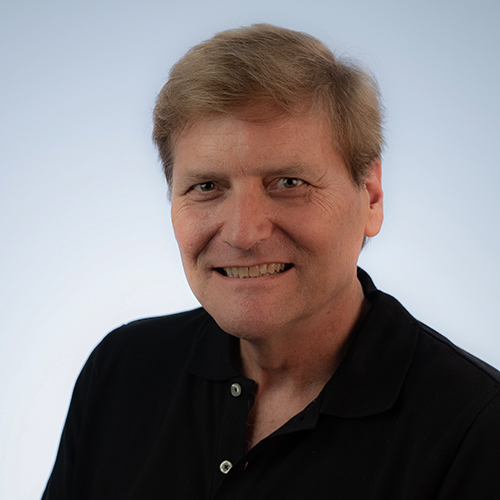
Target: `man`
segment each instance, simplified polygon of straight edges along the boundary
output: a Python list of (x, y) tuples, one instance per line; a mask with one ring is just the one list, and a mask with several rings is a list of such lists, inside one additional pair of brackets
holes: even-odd
[(377, 290), (367, 275), (356, 266), (365, 239), (377, 235), (383, 220), (380, 155), (382, 150), (381, 115), (376, 84), (363, 70), (335, 58), (323, 44), (304, 34), (263, 24), (222, 33), (192, 49), (174, 68), (156, 104), (154, 136), (164, 165), (172, 200), (172, 219), (188, 282), (204, 309), (131, 323), (108, 335), (90, 357), (77, 383), (55, 466), (44, 499), (307, 499), (500, 499), (500, 374), (413, 318), (395, 299)]

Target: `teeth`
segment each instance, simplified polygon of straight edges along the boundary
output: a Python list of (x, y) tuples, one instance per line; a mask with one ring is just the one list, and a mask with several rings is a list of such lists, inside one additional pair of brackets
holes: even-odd
[(260, 270), (259, 266), (254, 266), (249, 268), (249, 276), (253, 278), (253, 277), (257, 277), (260, 276)]
[(285, 263), (271, 263), (269, 264), (263, 264), (259, 266), (245, 267), (225, 267), (223, 268), (227, 276), (233, 278), (251, 278), (267, 276), (280, 273), (285, 270)]

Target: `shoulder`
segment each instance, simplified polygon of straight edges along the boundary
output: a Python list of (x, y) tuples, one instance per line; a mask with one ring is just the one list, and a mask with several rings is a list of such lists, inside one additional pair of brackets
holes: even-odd
[(211, 319), (204, 309), (199, 308), (193, 310), (162, 316), (139, 319), (123, 325), (109, 333), (101, 342), (98, 346), (98, 350), (105, 350), (117, 348), (134, 348), (138, 346), (143, 345), (162, 343), (175, 343), (181, 340), (187, 341), (196, 335), (200, 329)]
[[(420, 446), (427, 451), (422, 456), (432, 453), (436, 457), (440, 456), (440, 474), (446, 474), (454, 488), (461, 484), (459, 489), (444, 498), (473, 498), (472, 492), (458, 495), (458, 491), (470, 483), (464, 478), (484, 475), (489, 477), (491, 463), (499, 463), (500, 455), (500, 371), (457, 346), (446, 337), (416, 319), (394, 298), (379, 291), (380, 306), (387, 321), (383, 336), (391, 339), (383, 344), (393, 352), (387, 354), (386, 362), (395, 357), (405, 362), (394, 365), (405, 374), (398, 397), (393, 408), (398, 417), (401, 427), (405, 421), (414, 434), (420, 436)], [(490, 485), (499, 483), (491, 478), (485, 481)], [(401, 358), (401, 353), (405, 353), (405, 357)], [(460, 479), (463, 475), (464, 484)]]
[(454, 386), (458, 386), (456, 390), (465, 393), (476, 394), (478, 389), (489, 390), (500, 385), (500, 372), (495, 368), (452, 343), (449, 339), (421, 322), (418, 322), (418, 341), (413, 363), (421, 372), (421, 376), (433, 377), (436, 388), (443, 384), (450, 384), (454, 380)]
[(421, 426), (443, 436), (447, 434), (448, 438), (458, 443), (470, 432), (477, 429), (491, 434), (500, 418), (500, 371), (457, 346), (446, 337), (416, 319), (394, 298), (380, 292), (385, 311), (390, 313), (389, 328), (387, 332), (391, 338), (400, 339), (392, 344), (398, 346), (396, 353), (404, 352), (400, 345), (411, 345), (413, 349), (407, 349), (405, 358), (406, 372), (401, 389), (398, 406), (405, 409), (415, 416)]
[(457, 346), (446, 337), (414, 318), (397, 299), (376, 289), (372, 286), (369, 291), (372, 307), (362, 335), (368, 339), (368, 332), (372, 337), (370, 351), (375, 352), (376, 365), (371, 372), (383, 371), (390, 374), (390, 379), (395, 387), (398, 379), (401, 383), (399, 403), (418, 413), (421, 419), (435, 426), (440, 419), (445, 427), (452, 420), (466, 425), (487, 407), (494, 412), (496, 407), (493, 400), (500, 390), (500, 371)]
[(126, 324), (110, 332), (96, 347), (89, 358), (87, 365), (91, 365), (93, 369), (97, 369), (101, 372), (111, 369), (116, 372), (120, 372), (120, 367), (125, 371), (143, 370), (147, 372), (153, 370), (160, 364), (164, 368), (170, 365), (178, 365), (186, 361), (201, 332), (212, 319), (204, 309), (199, 308), (194, 310), (170, 315), (141, 319)]
[[(372, 289), (369, 296), (373, 303), (372, 319), (370, 329), (379, 329), (379, 341), (385, 340), (389, 346), (394, 349), (393, 355), (400, 358), (403, 351), (408, 355), (405, 359), (409, 369), (408, 374), (417, 374), (420, 379), (437, 389), (446, 386), (457, 387), (461, 392), (474, 391), (481, 387), (487, 389), (500, 384), (500, 372), (485, 362), (457, 346), (445, 336), (416, 319), (397, 299), (376, 289)], [(388, 343), (391, 338), (393, 343)]]

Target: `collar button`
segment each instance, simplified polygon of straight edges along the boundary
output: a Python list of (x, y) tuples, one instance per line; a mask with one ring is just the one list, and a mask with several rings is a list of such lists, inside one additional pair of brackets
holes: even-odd
[(233, 465), (232, 464), (229, 460), (225, 460), (220, 464), (219, 468), (220, 470), (223, 474), (227, 474), (231, 469)]
[(242, 391), (241, 385), (237, 383), (233, 383), (230, 388), (231, 395), (234, 397), (238, 397), (241, 395)]

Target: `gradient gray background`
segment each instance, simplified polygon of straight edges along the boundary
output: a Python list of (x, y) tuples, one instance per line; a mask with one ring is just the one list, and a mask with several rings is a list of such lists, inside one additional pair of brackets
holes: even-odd
[(412, 313), (472, 353), (500, 367), (497, 284), (500, 278), (498, 220), (500, 101), (500, 3), (496, 0), (331, 1), (229, 0), (175, 2), (171, 0), (11, 1), (0, 6), (1, 91), (0, 96), (0, 281), (1, 285), (0, 376), (0, 498), (4, 500), (39, 498), (52, 466), (74, 381), (91, 350), (109, 330), (136, 318), (182, 310), (198, 305), (186, 285), (171, 227), (165, 185), (151, 140), (151, 109), (171, 66), (191, 46), (223, 29), (264, 21), (312, 33), (339, 53), (355, 57), (370, 67), (380, 83), (387, 112), (387, 149), (383, 159), (386, 217), (382, 231), (363, 252), (359, 262), (371, 274), (378, 287), (398, 297)]

